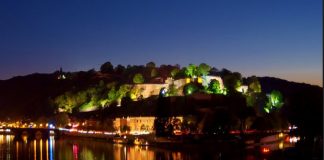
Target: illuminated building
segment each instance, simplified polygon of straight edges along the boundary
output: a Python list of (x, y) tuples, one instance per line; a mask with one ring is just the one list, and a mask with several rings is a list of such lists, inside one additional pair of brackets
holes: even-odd
[[(124, 126), (128, 126), (129, 128), (129, 133), (134, 134), (146, 134), (153, 133), (154, 131), (154, 125), (155, 117), (151, 116), (146, 116), (148, 117), (128, 117), (116, 118), (113, 123), (114, 123), (114, 128), (121, 133), (123, 132), (122, 129)], [(183, 117), (179, 117), (174, 117), (180, 120), (181, 122), (183, 121)]]

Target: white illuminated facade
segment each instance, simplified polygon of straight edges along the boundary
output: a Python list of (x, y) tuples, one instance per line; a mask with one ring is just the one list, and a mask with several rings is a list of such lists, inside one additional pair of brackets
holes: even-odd
[(120, 118), (116, 118), (114, 121), (114, 128), (115, 128), (117, 132), (121, 133), (123, 131), (121, 130), (124, 126), (128, 126), (130, 130), (130, 133), (135, 134), (152, 133), (154, 130), (154, 123), (155, 117), (124, 117)]
[[(184, 85), (191, 82), (193, 80), (189, 78), (186, 78), (175, 80), (169, 77), (165, 81), (165, 83), (155, 84), (136, 84), (132, 85), (134, 88), (140, 91), (138, 95), (133, 95), (136, 96), (131, 98), (134, 100), (141, 96), (143, 99), (153, 96), (159, 95), (162, 88), (166, 88), (166, 90), (168, 90), (170, 85), (172, 85), (172, 83), (177, 90), (178, 90), (178, 94), (179, 96), (183, 95), (182, 88), (183, 90)], [(224, 86), (222, 78), (218, 76), (202, 76), (204, 77), (199, 77), (197, 78), (198, 82), (202, 84), (204, 86), (208, 86), (209, 83), (213, 80), (217, 80), (220, 84), (220, 89), (224, 89)], [(243, 88), (244, 90), (246, 89), (244, 88)]]
[(236, 89), (238, 92), (244, 93), (247, 93), (248, 89), (248, 86), (244, 85), (241, 86)]

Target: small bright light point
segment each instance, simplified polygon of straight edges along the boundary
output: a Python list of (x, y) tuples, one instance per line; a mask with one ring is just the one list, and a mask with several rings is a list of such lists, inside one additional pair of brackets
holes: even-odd
[(262, 153), (269, 153), (270, 151), (271, 150), (267, 147), (263, 147), (262, 149)]

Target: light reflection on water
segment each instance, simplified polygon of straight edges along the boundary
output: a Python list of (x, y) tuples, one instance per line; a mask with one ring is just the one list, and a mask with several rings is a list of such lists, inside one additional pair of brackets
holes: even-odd
[[(54, 159), (63, 160), (118, 160), (157, 160), (161, 159), (170, 160), (183, 160), (181, 159), (192, 160), (211, 157), (214, 157), (208, 159), (223, 159), (223, 154), (216, 151), (214, 152), (199, 152), (195, 153), (189, 152), (172, 151), (145, 146), (130, 146), (118, 144), (113, 144), (101, 141), (89, 140), (91, 139), (84, 140), (73, 138), (66, 138), (55, 140), (53, 136), (52, 136), (47, 139), (14, 141), (14, 135), (0, 135), (0, 159), (11, 160), (27, 159), (34, 160), (56, 160)], [(281, 149), (287, 146), (288, 144), (282, 141), (274, 144), (267, 144), (267, 147), (271, 149), (274, 148)], [(246, 155), (243, 157), (229, 158), (232, 159), (250, 159), (248, 158), (254, 155)]]

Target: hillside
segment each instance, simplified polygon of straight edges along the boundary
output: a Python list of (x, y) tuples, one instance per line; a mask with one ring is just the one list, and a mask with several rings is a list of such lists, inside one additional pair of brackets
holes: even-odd
[(8, 80), (0, 81), (0, 116), (3, 120), (7, 117), (16, 118), (31, 118), (35, 119), (41, 116), (49, 116), (54, 114), (55, 107), (51, 105), (51, 101), (56, 97), (65, 92), (71, 90), (81, 89), (98, 82), (95, 76), (90, 75), (86, 72), (80, 72), (74, 73), (74, 78), (63, 80), (57, 80), (58, 72), (50, 74), (41, 74), (37, 73), (24, 76), (15, 77)]
[[(40, 74), (36, 73), (31, 75), (15, 77), (11, 79), (0, 81), (0, 116), (3, 120), (8, 117), (15, 118), (29, 118), (36, 119), (42, 116), (52, 116), (57, 110), (57, 106), (53, 105), (55, 98), (67, 92), (75, 93), (96, 86), (101, 82), (108, 84), (111, 82), (119, 82), (119, 84), (129, 83), (135, 73), (140, 72), (146, 77), (150, 77), (150, 74), (145, 74), (147, 71), (147, 67), (142, 67), (134, 66), (127, 69), (124, 68), (121, 72), (115, 69), (114, 72), (107, 73), (97, 72), (93, 70), (85, 72), (83, 71), (71, 73), (66, 73), (67, 78), (63, 80), (58, 78), (60, 72), (58, 71), (51, 74)], [(300, 83), (291, 82), (277, 78), (267, 77), (258, 77), (263, 93), (269, 93), (273, 90), (279, 90), (285, 98), (286, 103), (288, 107), (284, 107), (287, 111), (294, 110), (290, 114), (291, 117), (301, 114), (296, 112), (304, 111), (304, 105), (297, 109), (291, 106), (293, 104), (299, 103), (300, 99), (304, 101), (300, 103), (314, 104), (307, 109), (311, 112), (322, 113), (322, 99), (323, 95), (321, 87)], [(164, 66), (164, 70), (157, 66), (157, 74), (162, 77), (167, 77), (176, 66)], [(232, 72), (225, 69), (221, 71), (211, 73), (222, 76), (223, 77)], [(153, 78), (146, 78), (146, 83), (155, 79)], [(302, 99), (295, 98), (303, 95)]]

